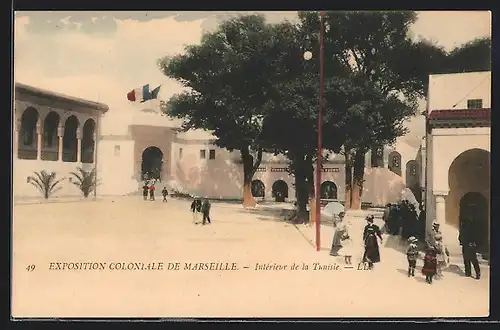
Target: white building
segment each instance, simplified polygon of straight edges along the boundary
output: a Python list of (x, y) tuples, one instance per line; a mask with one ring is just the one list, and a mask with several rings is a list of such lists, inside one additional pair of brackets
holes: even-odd
[(15, 83), (15, 89), (13, 151), (13, 188), (15, 197), (39, 197), (40, 193), (35, 187), (27, 182), (27, 178), (37, 172), (43, 171), (56, 173), (56, 180), (63, 179), (57, 187), (54, 196), (76, 196), (81, 195), (80, 189), (70, 182), (71, 172), (76, 172), (78, 168), (82, 168), (86, 171), (91, 171), (96, 163), (96, 135), (98, 134), (100, 118), (108, 109), (106, 105), (63, 95), (18, 83)]
[[(215, 137), (204, 131), (179, 132), (180, 122), (152, 112), (136, 111), (124, 122), (130, 113), (114, 109), (106, 113), (107, 106), (16, 84), (16, 119), (26, 121), (22, 135), (32, 131), (33, 138), (19, 148), (19, 152), (15, 154), (15, 171), (14, 194), (16, 198), (39, 196), (37, 189), (25, 181), (35, 171), (55, 171), (58, 177), (66, 177), (78, 167), (91, 168), (96, 164), (99, 184), (97, 190), (97, 195), (122, 195), (139, 193), (145, 172), (153, 173), (158, 168), (159, 184), (191, 194), (216, 198), (240, 199), (243, 191), (243, 172), (239, 151), (230, 152), (214, 145)], [(421, 196), (421, 146), (411, 146), (401, 139), (392, 147), (386, 147), (367, 153), (364, 186), (362, 201), (374, 205), (382, 205), (400, 200), (402, 190), (406, 187), (411, 188), (419, 200)], [(254, 196), (272, 201), (279, 190), (289, 201), (295, 199), (294, 179), (287, 172), (287, 159), (280, 155), (264, 154), (261, 164), (255, 175), (252, 183)], [(322, 180), (322, 198), (344, 201), (344, 158), (340, 155), (331, 155), (324, 169)], [(102, 129), (98, 139), (96, 159), (87, 159), (91, 152), (87, 149), (90, 123), (95, 126), (102, 114)], [(64, 183), (64, 188), (54, 196), (77, 195), (80, 191), (73, 185)], [(57, 143), (49, 143), (49, 139), (55, 139), (54, 130), (60, 133)], [(27, 115), (33, 111), (33, 119), (27, 119)], [(70, 131), (73, 139), (69, 140)], [(38, 140), (33, 137), (38, 133)]]
[(461, 215), (471, 213), (484, 241), (483, 252), (487, 255), (489, 250), (490, 198), (490, 144), (491, 72), (476, 72), (472, 73), (440, 74), (430, 76), (429, 81), (427, 116), (427, 153), (426, 180), (427, 192), (426, 196), (427, 228), (435, 220), (443, 225), (445, 233), (444, 237), (449, 246), (454, 249), (459, 249), (457, 237), (459, 233)]

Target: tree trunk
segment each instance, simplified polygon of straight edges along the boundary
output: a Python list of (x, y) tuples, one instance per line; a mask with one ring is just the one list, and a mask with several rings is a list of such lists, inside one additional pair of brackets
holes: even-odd
[(257, 158), (254, 163), (254, 157), (250, 152), (248, 147), (240, 149), (243, 165), (243, 172), (244, 177), (243, 184), (243, 207), (256, 207), (256, 202), (252, 194), (251, 185), (254, 175), (257, 169), (260, 165), (262, 158), (262, 149), (258, 149)]
[(352, 193), (352, 172), (351, 159), (350, 150), (346, 150), (345, 155), (345, 209), (346, 211), (350, 209), (351, 209)]
[(363, 189), (364, 176), (365, 164), (365, 153), (363, 149), (359, 149), (361, 150), (356, 150), (354, 157), (353, 167), (352, 198), (351, 205), (351, 209), (357, 210), (361, 210), (361, 200)]
[(307, 205), (308, 201), (309, 191), (307, 176), (307, 168), (308, 164), (303, 153), (298, 153), (292, 157), (293, 167), (293, 174), (295, 179), (295, 183), (297, 202), (297, 211), (296, 216), (294, 220), (295, 223), (305, 223), (309, 222), (307, 211)]

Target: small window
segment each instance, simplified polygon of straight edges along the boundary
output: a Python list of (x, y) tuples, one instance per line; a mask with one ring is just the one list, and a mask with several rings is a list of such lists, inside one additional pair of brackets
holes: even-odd
[(209, 152), (209, 159), (215, 159), (215, 149), (210, 149)]
[(401, 167), (400, 166), (400, 157), (396, 155), (394, 157), (393, 155), (392, 162), (392, 167), (397, 168)]
[(120, 145), (115, 145), (114, 148), (114, 154), (115, 156), (119, 156), (120, 154)]
[(181, 148), (179, 148), (179, 158), (182, 158), (183, 149)]
[(202, 149), (204, 150), (200, 150), (200, 157), (201, 159), (205, 159), (206, 157), (206, 150)]
[(482, 99), (471, 99), (467, 100), (467, 108), (470, 109), (480, 109), (484, 106), (483, 105)]
[(417, 166), (413, 164), (412, 166), (411, 164), (411, 168), (410, 172), (412, 176), (416, 176), (417, 174)]

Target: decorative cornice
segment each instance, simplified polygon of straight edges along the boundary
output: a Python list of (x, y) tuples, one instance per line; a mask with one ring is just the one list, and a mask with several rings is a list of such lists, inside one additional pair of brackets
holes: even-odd
[[(107, 112), (109, 109), (108, 105), (101, 103), (82, 99), (42, 89), (16, 82), (15, 85), (15, 93), (25, 93), (30, 95), (42, 97), (42, 98), (55, 100), (65, 102), (92, 109), (97, 110), (103, 113)], [(16, 97), (17, 100), (17, 94)]]
[(429, 129), (436, 128), (448, 128), (471, 127), (487, 127), (491, 126), (491, 108), (485, 108), (483, 109), (450, 109), (432, 110), (427, 117), (428, 125)]

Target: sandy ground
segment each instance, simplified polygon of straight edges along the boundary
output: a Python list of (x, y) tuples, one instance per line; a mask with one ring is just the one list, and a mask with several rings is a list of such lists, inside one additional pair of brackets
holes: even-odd
[[(139, 197), (124, 197), (115, 200), (35, 205), (15, 205), (13, 215), (13, 280), (12, 317), (312, 317), (476, 317), (489, 315), (489, 269), (484, 267), (482, 280), (462, 277), (457, 266), (452, 266), (442, 279), (429, 286), (420, 273), (421, 261), (415, 278), (406, 277), (406, 256), (387, 241), (381, 249), (382, 262), (372, 271), (345, 269), (342, 259), (329, 256), (333, 227), (322, 226), (322, 250), (317, 252), (314, 247), (314, 228), (292, 225), (276, 219), (275, 213), (268, 210), (245, 211), (239, 204), (214, 203), (212, 209), (212, 225), (193, 225), (188, 201), (171, 200), (167, 203), (142, 201)], [(51, 263), (89, 262), (102, 263), (105, 270), (50, 270)], [(237, 270), (184, 270), (184, 263), (211, 262), (236, 263)], [(164, 270), (110, 270), (111, 263), (163, 263)], [(256, 263), (288, 266), (281, 270), (255, 270)], [(335, 270), (314, 270), (314, 263), (339, 268)], [(180, 270), (167, 270), (168, 263), (180, 263)], [(291, 270), (292, 263), (298, 265), (298, 269)], [(28, 271), (29, 265), (35, 265), (34, 271)]]

